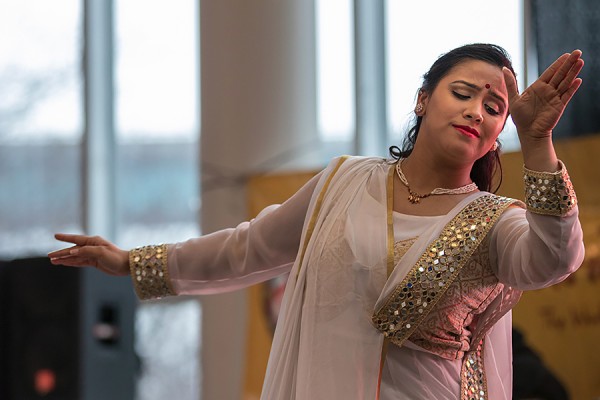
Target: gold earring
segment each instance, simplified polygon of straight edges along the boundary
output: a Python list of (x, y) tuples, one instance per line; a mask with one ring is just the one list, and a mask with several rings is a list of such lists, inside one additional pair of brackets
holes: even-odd
[(418, 103), (415, 108), (415, 113), (421, 113), (423, 111), (423, 107), (422, 103)]

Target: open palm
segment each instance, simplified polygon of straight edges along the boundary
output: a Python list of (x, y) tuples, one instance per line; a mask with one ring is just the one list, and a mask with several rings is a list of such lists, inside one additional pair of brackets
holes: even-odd
[(519, 94), (514, 76), (507, 68), (503, 69), (509, 100), (509, 108), (520, 137), (526, 136), (533, 139), (550, 136), (563, 113), (565, 108), (583, 81), (577, 77), (584, 64), (581, 51), (576, 50), (571, 53), (564, 54), (560, 57), (531, 85), (523, 93)]

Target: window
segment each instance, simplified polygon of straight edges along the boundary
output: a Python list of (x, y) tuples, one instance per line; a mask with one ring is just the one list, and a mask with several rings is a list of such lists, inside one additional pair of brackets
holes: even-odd
[[(385, 101), (388, 122), (387, 145), (399, 144), (407, 131), (415, 104), (417, 91), (421, 84), (421, 78), (438, 56), (455, 47), (472, 42), (486, 42), (498, 44), (505, 48), (512, 57), (513, 63), (521, 88), (525, 81), (523, 54), (524, 38), (522, 9), (524, 0), (508, 0), (500, 7), (475, 0), (462, 0), (455, 2), (432, 0), (409, 2), (397, 0), (385, 0), (383, 5), (385, 17), (385, 59), (380, 60), (386, 67)], [(363, 18), (365, 14), (354, 15), (353, 2), (346, 0), (318, 0), (317, 4), (318, 92), (319, 122), (320, 136), (326, 146), (331, 141), (353, 142), (355, 129), (354, 44), (354, 18)], [(518, 150), (519, 144), (514, 125), (510, 119), (500, 137), (505, 151)], [(371, 7), (379, 7), (378, 2), (372, 2)], [(356, 95), (361, 96), (360, 88), (356, 88)]]
[(0, 72), (0, 174), (0, 258), (9, 258), (44, 254), (57, 246), (52, 233), (64, 231), (82, 231), (81, 147), (82, 135), (82, 79), (79, 66), (81, 40), (81, 3), (77, 0), (38, 1), (18, 2), (0, 0)]
[[(86, 224), (84, 203), (88, 171), (99, 168), (95, 161), (108, 155), (92, 146), (84, 158), (86, 109), (84, 95), (85, 77), (84, 50), (99, 45), (84, 34), (84, 11), (95, 21), (111, 17), (111, 12), (101, 15), (86, 8), (91, 4), (109, 7), (103, 0), (34, 0), (23, 2), (0, 0), (0, 84), (2, 88), (0, 101), (0, 259), (44, 254), (60, 245), (52, 238), (55, 232), (82, 233)], [(114, 2), (113, 20), (100, 25), (113, 27), (114, 47), (107, 49), (114, 59), (114, 90), (108, 100), (115, 113), (115, 121), (103, 121), (103, 126), (115, 126), (115, 142), (107, 152), (116, 156), (116, 178), (109, 182), (111, 201), (116, 204), (116, 213), (106, 216), (116, 228), (116, 243), (125, 248), (151, 243), (177, 241), (199, 234), (198, 121), (199, 107), (198, 2), (194, 0), (171, 2), (163, 0), (124, 0)], [(139, 306), (136, 318), (136, 348), (142, 365), (136, 398), (145, 400), (164, 399), (167, 395), (179, 399), (197, 399), (200, 387), (199, 358), (189, 356), (199, 351), (200, 309), (198, 302), (189, 299)], [(162, 315), (169, 310), (169, 324)], [(99, 214), (93, 207), (88, 214)]]
[(199, 234), (198, 214), (199, 200), (198, 155), (199, 74), (198, 59), (198, 13), (196, 1), (186, 0), (173, 3), (166, 1), (123, 0), (115, 2), (116, 51), (115, 56), (115, 119), (117, 146), (118, 183), (117, 198), (118, 210), (117, 227), (118, 243), (128, 248), (151, 243), (181, 241)]
[(354, 15), (352, 6), (353, 2), (349, 0), (317, 0), (316, 5), (317, 49), (317, 85), (318, 127), (323, 141), (352, 141), (354, 134), (354, 82), (353, 21)]
[[(199, 199), (198, 154), (199, 150), (198, 57), (199, 49), (198, 2), (194, 0), (171, 2), (163, 0), (121, 0), (115, 2), (115, 117), (117, 168), (116, 194), (118, 243), (127, 248), (153, 243), (175, 242), (199, 235), (198, 209)], [(168, 301), (140, 304), (136, 311), (136, 350), (142, 365), (137, 388), (137, 400), (159, 400), (171, 397), (184, 400), (196, 400), (199, 396), (200, 363), (199, 358), (201, 315), (199, 302), (193, 299), (172, 299)]]

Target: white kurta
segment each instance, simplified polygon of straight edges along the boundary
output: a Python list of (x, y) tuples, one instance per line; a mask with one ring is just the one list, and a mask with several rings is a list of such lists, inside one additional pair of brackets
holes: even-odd
[[(281, 206), (270, 206), (256, 218), (237, 227), (169, 246), (168, 269), (176, 294), (210, 294), (233, 290), (266, 280), (283, 273), (291, 272), (274, 341), (263, 392), (263, 399), (374, 399), (377, 387), (382, 336), (372, 325), (370, 319), (376, 305), (406, 273), (419, 255), (418, 249), (405, 255), (386, 284), (387, 180), (390, 164), (380, 159), (351, 158), (344, 163), (332, 179), (328, 180), (337, 163), (337, 159)], [(576, 207), (565, 217), (535, 215), (517, 207), (505, 211), (490, 233), (490, 261), (500, 283), (523, 290), (542, 288), (563, 280), (579, 266), (583, 259), (582, 235)], [(381, 398), (421, 398), (458, 399), (460, 360), (445, 360), (409, 343), (400, 348), (391, 344), (382, 376)], [(490, 399), (510, 399), (512, 394), (510, 312), (487, 333), (485, 359)], [(463, 200), (449, 216), (419, 217), (395, 214), (394, 237), (397, 241), (417, 236), (425, 242), (457, 212), (480, 193)], [(314, 208), (322, 204), (321, 212), (314, 222), (314, 235), (305, 243)], [(325, 185), (329, 188), (324, 198), (319, 197)], [(306, 252), (303, 258), (297, 256), (305, 246)]]

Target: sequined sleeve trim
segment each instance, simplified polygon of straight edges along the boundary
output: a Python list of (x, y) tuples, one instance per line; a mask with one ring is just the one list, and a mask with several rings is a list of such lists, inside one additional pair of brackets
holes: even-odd
[(548, 172), (539, 172), (530, 170), (524, 167), (525, 196), (525, 201), (528, 210), (534, 213), (546, 215), (562, 216), (568, 213), (577, 203), (576, 195), (568, 173), (563, 163), (559, 160), (560, 170), (552, 173)]
[(139, 247), (134, 249), (129, 252), (129, 256), (130, 270), (136, 293), (140, 300), (158, 299), (164, 297), (176, 295), (169, 278), (167, 266), (167, 245), (164, 244)]

